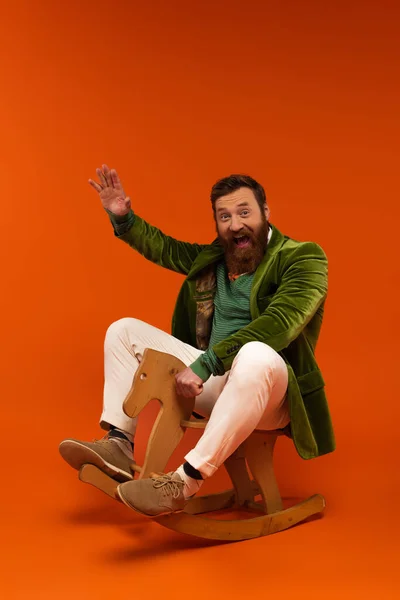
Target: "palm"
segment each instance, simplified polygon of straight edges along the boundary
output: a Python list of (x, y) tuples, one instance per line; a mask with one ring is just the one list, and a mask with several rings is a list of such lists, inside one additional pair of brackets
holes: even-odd
[(117, 185), (119, 186), (114, 187), (108, 185), (102, 189), (99, 193), (100, 198), (104, 208), (108, 209), (112, 212), (121, 205), (121, 200), (125, 200), (125, 194), (121, 184)]
[(89, 182), (99, 194), (100, 199), (104, 208), (116, 215), (122, 216), (128, 213), (130, 209), (130, 200), (127, 198), (118, 175), (115, 169), (109, 169), (107, 165), (103, 165), (102, 169), (95, 169), (99, 179), (99, 183), (90, 179)]

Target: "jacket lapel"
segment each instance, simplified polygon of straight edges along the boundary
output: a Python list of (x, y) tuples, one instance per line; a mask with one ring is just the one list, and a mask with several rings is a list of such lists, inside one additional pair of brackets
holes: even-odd
[(272, 230), (272, 234), (263, 259), (257, 269), (254, 276), (250, 297), (250, 310), (253, 319), (257, 317), (259, 314), (257, 303), (257, 296), (258, 290), (277, 253), (281, 248), (285, 240), (285, 236), (273, 225), (271, 223)]
[(216, 239), (202, 251), (195, 260), (190, 271), (188, 278), (192, 279), (203, 269), (207, 267), (216, 262), (224, 256), (224, 252), (223, 247), (219, 244), (218, 239)]

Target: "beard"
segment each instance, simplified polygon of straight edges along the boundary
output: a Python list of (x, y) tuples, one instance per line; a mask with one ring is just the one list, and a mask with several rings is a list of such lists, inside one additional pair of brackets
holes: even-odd
[[(261, 262), (266, 252), (268, 240), (269, 223), (263, 214), (262, 217), (262, 222), (258, 229), (254, 230), (248, 227), (244, 226), (242, 230), (234, 234), (230, 233), (223, 237), (217, 231), (219, 241), (224, 249), (225, 255), (225, 259), (229, 273), (240, 275), (244, 273), (251, 273), (255, 271)], [(249, 238), (250, 244), (246, 247), (242, 248), (237, 245), (234, 240), (234, 236), (242, 235)]]

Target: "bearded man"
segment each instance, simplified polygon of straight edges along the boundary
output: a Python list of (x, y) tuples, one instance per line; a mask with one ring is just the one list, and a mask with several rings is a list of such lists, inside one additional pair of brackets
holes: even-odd
[[(123, 318), (110, 325), (105, 336), (105, 378), (103, 404), (100, 427), (108, 432), (102, 439), (91, 442), (67, 439), (60, 444), (60, 454), (76, 470), (87, 462), (95, 465), (119, 481), (129, 479), (118, 486), (118, 495), (127, 506), (145, 515), (157, 516), (183, 510), (186, 502), (256, 428), (267, 430), (284, 429), (292, 440), (299, 455), (306, 460), (334, 451), (335, 441), (321, 373), (314, 354), (321, 327), (327, 290), (327, 260), (324, 252), (317, 243), (296, 241), (283, 234), (269, 222), (270, 212), (263, 187), (248, 175), (231, 175), (216, 182), (211, 191), (211, 201), (218, 237), (210, 244), (197, 244), (175, 240), (151, 225), (134, 212), (116, 171), (104, 165), (96, 170), (98, 181), (90, 180), (111, 220), (115, 235), (152, 262), (186, 276), (172, 318), (172, 335), (134, 318)], [(196, 398), (195, 412), (210, 418), (201, 438), (175, 471), (157, 478), (133, 480), (131, 468), (137, 419), (131, 419), (123, 411), (123, 403), (131, 388), (133, 377), (147, 347), (177, 356), (187, 367), (176, 375), (176, 391), (183, 397)]]

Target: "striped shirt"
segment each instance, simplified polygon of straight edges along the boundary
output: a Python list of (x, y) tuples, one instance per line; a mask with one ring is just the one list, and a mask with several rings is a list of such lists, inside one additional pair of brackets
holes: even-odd
[(235, 333), (240, 329), (251, 322), (250, 303), (249, 301), (251, 288), (254, 277), (254, 272), (250, 274), (244, 274), (233, 281), (229, 279), (225, 263), (218, 264), (216, 272), (217, 284), (217, 289), (214, 301), (215, 307), (211, 335), (209, 345), (211, 347)]

